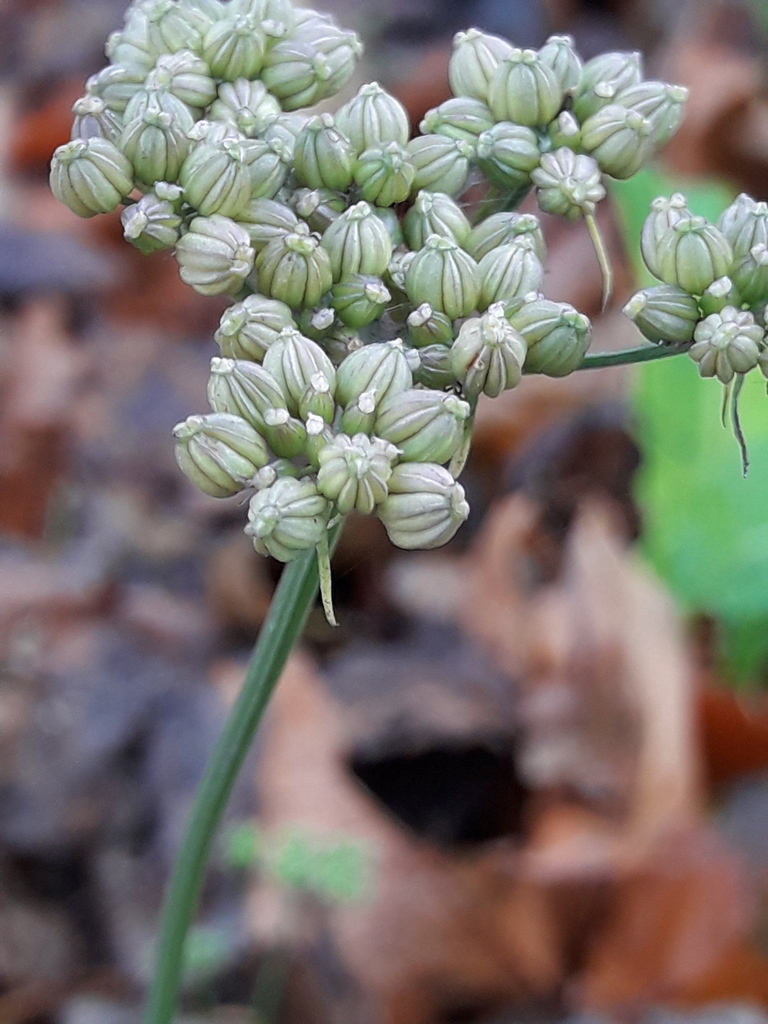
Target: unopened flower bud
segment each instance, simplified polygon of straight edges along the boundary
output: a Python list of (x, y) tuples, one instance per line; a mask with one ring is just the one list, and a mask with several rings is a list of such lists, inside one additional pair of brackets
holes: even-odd
[(646, 80), (622, 90), (615, 97), (614, 103), (636, 111), (651, 124), (654, 147), (663, 146), (675, 133), (681, 124), (684, 112), (684, 107), (689, 95), (689, 90), (684, 86), (658, 81)]
[(220, 347), (223, 356), (257, 362), (261, 362), (267, 350), (275, 340), (282, 329), (286, 327), (297, 327), (289, 308), (285, 303), (258, 294), (254, 294), (231, 306), (222, 315), (219, 326), (214, 335), (214, 339)]
[(316, 483), (309, 478), (297, 479), (285, 477), (278, 480), (271, 486), (258, 491), (250, 500), (248, 514), (248, 524), (244, 531), (251, 537), (255, 550), (260, 554), (273, 557), (282, 562), (289, 562), (304, 552), (317, 546), (326, 531), (331, 505), (318, 491)]
[(536, 197), (540, 208), (545, 212), (575, 220), (580, 215), (593, 214), (597, 203), (603, 199), (606, 194), (599, 165), (591, 156), (576, 154), (566, 146), (555, 151), (541, 155), (540, 166), (531, 172), (531, 179), (536, 187)]
[(246, 78), (238, 78), (231, 82), (225, 81), (219, 85), (217, 97), (211, 105), (209, 115), (212, 120), (228, 122), (246, 137), (256, 137), (262, 132), (270, 118), (280, 113), (279, 103), (267, 90), (264, 84), (258, 79), (251, 81)]
[(341, 421), (342, 431), (350, 437), (360, 433), (368, 434), (372, 433), (375, 419), (377, 404), (377, 393), (375, 389), (363, 392), (346, 406), (343, 412)]
[(105, 101), (100, 97), (95, 95), (86, 95), (76, 100), (72, 108), (74, 116), (70, 139), (74, 140), (79, 139), (86, 139), (96, 136), (104, 138), (116, 145), (122, 130), (122, 122), (115, 112), (109, 109)]
[(124, 236), (129, 241), (144, 254), (174, 247), (179, 238), (182, 218), (176, 211), (172, 202), (160, 199), (156, 193), (150, 192), (142, 196), (138, 202), (126, 207), (121, 214)]
[(191, 150), (182, 165), (179, 174), (179, 182), (184, 189), (187, 202), (203, 216), (217, 213), (237, 219), (245, 209), (251, 196), (251, 181), (246, 143), (233, 138), (226, 138), (216, 143), (205, 140), (198, 142)]
[(487, 253), (500, 246), (516, 243), (517, 239), (530, 239), (534, 251), (543, 264), (546, 256), (546, 248), (544, 238), (538, 218), (532, 214), (521, 214), (513, 212), (500, 212), (491, 215), (478, 223), (473, 227), (463, 246), (478, 263)]
[(664, 345), (681, 345), (693, 340), (694, 330), (700, 318), (699, 304), (692, 296), (677, 285), (659, 285), (639, 291), (625, 304), (622, 313), (633, 321), (645, 338), (651, 342)]
[(248, 232), (251, 244), (257, 253), (275, 238), (280, 238), (299, 229), (299, 219), (288, 206), (276, 200), (260, 196), (249, 200), (246, 206), (238, 216), (237, 220)]
[(339, 513), (346, 514), (354, 510), (363, 515), (371, 514), (376, 506), (388, 496), (387, 483), (398, 455), (397, 449), (390, 443), (377, 437), (371, 439), (363, 432), (350, 437), (344, 434), (337, 435), (318, 452), (319, 471), (317, 478), (318, 489), (326, 498), (335, 503)]
[(521, 237), (515, 242), (497, 247), (486, 254), (479, 262), (480, 288), (480, 296), (478, 308), (484, 309), (496, 302), (521, 297), (533, 291), (538, 291), (543, 287), (544, 275), (544, 268), (535, 251), (533, 242)]
[(244, 419), (260, 432), (264, 430), (264, 415), (268, 409), (287, 407), (285, 396), (277, 380), (261, 365), (245, 360), (214, 357), (211, 361), (211, 372), (207, 386), (207, 398), (213, 411), (236, 415)]
[(586, 62), (583, 66), (573, 100), (573, 110), (576, 117), (582, 123), (602, 107), (610, 104), (621, 91), (640, 82), (642, 78), (642, 59), (640, 53), (611, 52), (600, 55)]
[(411, 207), (406, 214), (403, 223), (403, 231), (409, 247), (414, 251), (421, 249), (429, 235), (434, 234), (448, 238), (463, 246), (470, 232), (470, 224), (461, 207), (448, 195), (440, 192), (420, 191)]
[(452, 92), (456, 96), (475, 98), (487, 103), (491, 80), (498, 64), (512, 53), (514, 49), (510, 43), (501, 37), (482, 32), (471, 27), (468, 31), (456, 33), (453, 40), (453, 51), (449, 61), (449, 80)]
[(197, 111), (201, 111), (213, 102), (217, 94), (216, 83), (210, 73), (209, 66), (201, 57), (189, 50), (181, 50), (176, 52), (164, 54), (158, 57), (154, 68), (148, 77), (147, 84), (155, 88), (166, 89), (184, 103)]
[(438, 134), (475, 144), (479, 135), (493, 127), (495, 120), (487, 104), (480, 100), (462, 96), (458, 96), (447, 100), (427, 112), (420, 124), (421, 134)]
[(356, 33), (345, 30), (336, 25), (331, 17), (309, 9), (301, 9), (294, 12), (296, 25), (290, 34), (292, 39), (308, 43), (321, 53), (328, 67), (328, 74), (321, 91), (320, 98), (333, 96), (342, 88), (354, 71), (356, 63), (363, 51), (363, 46)]
[(430, 304), (425, 302), (421, 304), (409, 314), (406, 321), (411, 345), (416, 348), (422, 348), (429, 345), (440, 344), (446, 346), (450, 345), (455, 336), (454, 328), (452, 319), (444, 313), (433, 309)]
[(435, 309), (443, 312), (452, 319), (466, 316), (476, 308), (480, 292), (480, 278), (478, 266), (472, 258), (453, 241), (433, 235), (429, 237), (408, 267), (405, 284), (408, 297), (415, 306), (427, 302)]
[(637, 172), (650, 158), (654, 151), (654, 141), (651, 122), (635, 110), (626, 108), (617, 104), (610, 104), (602, 108), (582, 123), (581, 145), (598, 163), (603, 172), (619, 180), (627, 179)]
[(392, 242), (386, 227), (366, 202), (360, 202), (349, 208), (330, 224), (322, 236), (321, 246), (328, 255), (334, 281), (339, 281), (356, 274), (368, 274), (380, 277), (387, 268), (392, 252)]
[(580, 313), (571, 305), (542, 298), (525, 302), (508, 315), (509, 322), (524, 338), (528, 347), (524, 368), (525, 372), (542, 373), (548, 376), (559, 377), (568, 375), (579, 365), (591, 342), (591, 326), (587, 317)]
[(378, 276), (355, 274), (335, 284), (331, 291), (331, 302), (340, 319), (345, 325), (355, 328), (360, 328), (380, 318), (391, 298), (390, 293)]
[(169, 113), (161, 109), (159, 103), (150, 103), (142, 115), (126, 121), (119, 139), (119, 147), (132, 164), (136, 180), (149, 187), (159, 180), (175, 181), (179, 174), (180, 169), (189, 152), (191, 144), (187, 132), (193, 123), (191, 115), (186, 110), (184, 119), (177, 120)]
[(564, 110), (548, 125), (547, 134), (551, 149), (558, 149), (565, 146), (575, 151), (579, 149), (581, 141), (581, 125), (570, 111)]
[(533, 49), (514, 49), (497, 67), (492, 78), (487, 102), (497, 121), (510, 121), (516, 124), (532, 127), (546, 125), (559, 113), (564, 97), (564, 91), (554, 71), (542, 61)]
[(226, 15), (213, 23), (206, 34), (202, 49), (202, 55), (209, 67), (211, 75), (215, 78), (232, 82), (241, 78), (252, 80), (256, 78), (264, 63), (266, 54), (266, 40), (257, 20), (252, 17)]
[(294, 458), (304, 453), (307, 436), (306, 428), (302, 421), (290, 415), (287, 409), (282, 407), (265, 410), (263, 417), (264, 421), (263, 434), (270, 448), (275, 455), (285, 458)]
[(402, 103), (384, 89), (378, 83), (372, 82), (361, 86), (356, 95), (339, 109), (335, 115), (337, 126), (350, 141), (358, 153), (393, 142), (405, 147), (410, 137), (410, 125), (407, 113)]
[(729, 276), (723, 276), (715, 281), (705, 289), (700, 298), (698, 303), (702, 316), (706, 317), (713, 313), (720, 313), (724, 307), (729, 305), (737, 308), (741, 307), (743, 301), (742, 297), (736, 289), (732, 280)]
[(741, 193), (723, 212), (717, 222), (717, 227), (725, 236), (731, 245), (735, 256), (746, 254), (754, 245), (768, 242), (768, 205), (764, 202), (757, 202), (747, 194)]
[(148, 69), (136, 64), (127, 65), (117, 64), (111, 64), (104, 68), (95, 75), (88, 79), (86, 86), (88, 94), (97, 96), (103, 100), (109, 110), (117, 114), (122, 114), (130, 101), (143, 87)]
[(716, 377), (724, 384), (728, 384), (737, 373), (743, 374), (757, 366), (765, 335), (764, 329), (757, 324), (751, 313), (727, 306), (718, 314), (711, 314), (699, 323), (694, 333), (694, 344), (689, 351), (691, 358), (698, 363), (700, 376), (705, 377)]
[(285, 38), (268, 49), (261, 78), (270, 93), (277, 97), (283, 109), (289, 111), (312, 105), (321, 97), (324, 84), (330, 77), (332, 72), (324, 57), (315, 47), (301, 40)]
[(349, 201), (345, 193), (327, 189), (313, 189), (301, 188), (294, 191), (290, 199), (291, 205), (299, 217), (306, 221), (311, 230), (321, 233), (343, 212), (349, 207)]
[(412, 386), (412, 376), (401, 340), (389, 342), (380, 342), (372, 343), (350, 353), (338, 368), (336, 378), (336, 396), (340, 404), (345, 407), (356, 400), (364, 392), (374, 392), (376, 404), (380, 404), (387, 396), (404, 390)]
[(274, 239), (265, 246), (256, 258), (256, 265), (259, 287), (265, 294), (282, 301), (293, 308), (317, 305), (323, 294), (329, 290), (333, 281), (331, 263), (328, 254), (315, 236), (295, 232)]
[(491, 183), (503, 189), (517, 190), (530, 186), (530, 174), (539, 164), (541, 155), (536, 134), (531, 128), (505, 121), (500, 121), (487, 131), (482, 133), (477, 141), (477, 162), (481, 170)]
[(240, 290), (244, 281), (252, 271), (254, 262), (254, 252), (250, 246), (247, 231), (227, 217), (216, 214), (208, 217), (197, 217), (192, 220), (186, 234), (177, 241), (175, 252), (182, 280), (202, 295), (233, 294)]
[(475, 146), (467, 142), (436, 134), (428, 134), (415, 137), (408, 143), (407, 148), (415, 169), (415, 174), (412, 188), (414, 192), (423, 189), (455, 196), (462, 192), (466, 185), (472, 160), (475, 155)]
[(471, 411), (469, 404), (455, 395), (424, 389), (408, 389), (389, 397), (378, 406), (373, 430), (377, 437), (382, 437), (396, 446), (403, 461), (445, 463), (451, 458), (463, 442), (465, 425)]
[(331, 114), (324, 113), (311, 118), (298, 136), (294, 157), (296, 177), (303, 184), (312, 189), (328, 188), (334, 190), (345, 190), (351, 184), (355, 165), (356, 153), (354, 147), (338, 129)]
[(298, 408), (299, 416), (306, 421), (309, 415), (319, 416), (328, 424), (332, 423), (336, 412), (336, 406), (333, 395), (333, 386), (335, 382), (335, 374), (333, 379), (329, 379), (325, 373), (319, 371), (310, 377), (307, 387), (301, 397)]
[(675, 225), (681, 220), (690, 218), (691, 214), (688, 208), (686, 197), (680, 193), (674, 193), (670, 198), (658, 197), (651, 202), (649, 214), (645, 220), (641, 232), (640, 246), (642, 258), (649, 271), (657, 278), (661, 277), (659, 258), (659, 243), (669, 228)]
[(462, 382), (464, 393), (473, 399), (484, 393), (490, 397), (496, 397), (503, 391), (513, 388), (519, 383), (527, 349), (526, 341), (505, 317), (503, 304), (498, 303), (491, 306), (486, 314), (466, 320), (460, 329), (458, 336), (450, 351), (451, 367), (456, 378)]
[(406, 199), (411, 192), (415, 174), (415, 169), (405, 148), (396, 142), (391, 142), (365, 150), (359, 157), (354, 168), (354, 180), (365, 200), (382, 208), (389, 207)]
[(49, 180), (51, 190), (57, 199), (80, 217), (90, 217), (98, 213), (108, 213), (115, 209), (134, 187), (132, 166), (127, 157), (108, 139), (96, 136), (88, 139), (77, 139), (58, 147), (53, 154)]
[(258, 470), (268, 462), (267, 445), (254, 427), (239, 416), (223, 413), (212, 413), (200, 416), (191, 416), (174, 428), (176, 461), (183, 472), (201, 490), (214, 497), (228, 497), (241, 491)]
[(414, 383), (433, 390), (440, 390), (453, 389), (457, 383), (457, 379), (451, 365), (451, 349), (445, 344), (438, 343), (428, 345), (418, 350), (419, 358), (419, 365), (413, 372)]
[(553, 71), (561, 88), (565, 93), (576, 88), (581, 78), (582, 62), (575, 51), (572, 37), (565, 35), (551, 35), (538, 51), (539, 60)]
[(288, 409), (295, 415), (300, 415), (300, 404), (315, 374), (321, 373), (329, 384), (332, 397), (335, 380), (335, 370), (328, 356), (317, 343), (305, 337), (297, 330), (289, 327), (283, 329), (265, 354), (263, 361), (264, 368), (273, 375), (286, 399)]
[(389, 494), (376, 510), (393, 544), (404, 549), (428, 549), (441, 546), (449, 541), (469, 515), (469, 508), (463, 489), (445, 468), (435, 463), (400, 463), (393, 470), (388, 483)]
[(331, 443), (336, 435), (328, 423), (322, 416), (309, 412), (305, 418), (306, 438), (303, 453), (314, 470), (319, 468), (319, 454), (327, 444)]
[(677, 284), (692, 295), (700, 295), (717, 278), (729, 274), (733, 257), (731, 247), (720, 231), (701, 217), (691, 217), (679, 221), (668, 229), (659, 242), (657, 250), (660, 278), (666, 284)]
[(751, 306), (765, 304), (768, 299), (768, 246), (764, 243), (758, 243), (751, 248), (747, 254), (738, 256), (734, 260), (731, 271), (730, 276), (737, 291), (741, 296), (744, 302)]

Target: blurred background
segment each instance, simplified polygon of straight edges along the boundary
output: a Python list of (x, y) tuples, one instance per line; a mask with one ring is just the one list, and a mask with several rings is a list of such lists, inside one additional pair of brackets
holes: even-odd
[[(768, 410), (764, 381), (747, 379), (740, 408), (752, 466), (743, 480), (737, 441), (720, 423), (720, 389), (683, 357), (639, 368), (588, 371), (557, 381), (532, 377), (481, 410), (465, 483), (473, 514), (454, 542), (437, 552), (407, 554), (391, 548), (377, 520), (350, 520), (335, 561), (336, 631), (314, 612), (233, 796), (190, 941), (181, 1021), (256, 1024), (511, 1024), (608, 1021), (766, 1023), (768, 1014)], [(72, 103), (104, 61), (103, 40), (122, 22), (123, 0), (5, 0), (0, 6), (0, 919), (0, 1024), (135, 1024), (152, 967), (157, 914), (189, 804), (268, 607), (280, 566), (256, 557), (244, 533), (240, 500), (215, 501), (196, 492), (174, 466), (172, 425), (205, 407), (205, 383), (223, 301), (202, 298), (181, 283), (172, 255), (141, 256), (123, 241), (118, 214), (81, 221), (54, 200), (46, 187), (50, 153), (69, 137)], [(594, 319), (594, 350), (632, 347), (640, 338), (618, 310), (646, 274), (638, 258), (639, 229), (653, 196), (684, 190), (696, 212), (714, 218), (740, 190), (768, 201), (768, 4), (755, 0), (330, 0), (324, 7), (367, 42), (355, 83), (376, 78), (406, 103), (413, 123), (448, 95), (447, 64), (453, 32), (473, 25), (535, 48), (552, 32), (572, 34), (583, 58), (612, 49), (644, 51), (647, 74), (691, 87), (687, 119), (655, 167), (614, 188), (600, 216), (616, 274), (615, 299), (601, 316), (601, 281), (585, 226), (547, 222), (547, 296), (572, 303)]]

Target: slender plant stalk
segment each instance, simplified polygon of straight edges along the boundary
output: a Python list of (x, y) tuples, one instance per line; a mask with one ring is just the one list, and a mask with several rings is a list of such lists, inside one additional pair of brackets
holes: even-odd
[(638, 347), (610, 352), (586, 354), (581, 363), (576, 369), (581, 370), (594, 369), (611, 366), (634, 364), (666, 358), (685, 353), (690, 348), (690, 344), (671, 346), (655, 345), (649, 344)]
[[(174, 1016), (183, 969), (184, 942), (195, 913), (212, 842), (233, 786), (270, 698), (293, 646), (299, 637), (318, 592), (318, 571), (314, 548), (286, 565), (255, 647), (241, 692), (229, 715), (196, 794), (185, 833), (173, 869), (164, 905), (156, 953), (155, 973), (149, 995), (145, 1017), (146, 1024), (170, 1024)], [(332, 552), (341, 530), (341, 523), (330, 532), (329, 543)]]

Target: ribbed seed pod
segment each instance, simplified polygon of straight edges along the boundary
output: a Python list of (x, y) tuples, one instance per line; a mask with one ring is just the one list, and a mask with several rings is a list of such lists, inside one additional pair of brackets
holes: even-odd
[(329, 383), (332, 397), (335, 384), (335, 369), (328, 356), (317, 343), (304, 336), (298, 330), (289, 327), (283, 329), (264, 355), (263, 367), (272, 374), (286, 400), (287, 407), (292, 414), (299, 415), (299, 409), (302, 398), (315, 374), (322, 373)]
[(132, 164), (136, 180), (149, 188), (158, 180), (175, 181), (191, 147), (187, 132), (194, 122), (186, 109), (184, 119), (175, 119), (155, 102), (150, 104), (142, 115), (126, 121), (118, 143), (119, 147)]
[(410, 137), (410, 125), (407, 113), (402, 103), (384, 89), (377, 82), (362, 85), (354, 97), (336, 111), (335, 117), (337, 126), (350, 141), (359, 155), (369, 148), (378, 147), (389, 142), (395, 142), (405, 147)]
[(541, 155), (540, 166), (531, 172), (531, 180), (535, 186), (538, 205), (545, 212), (575, 220), (578, 216), (594, 214), (596, 204), (602, 200), (606, 194), (599, 165), (591, 156), (576, 154), (566, 146), (553, 152)]
[(134, 187), (132, 166), (127, 157), (109, 140), (98, 136), (83, 140), (73, 140), (57, 148), (52, 157), (49, 184), (54, 196), (74, 213), (81, 217), (90, 217), (98, 213), (108, 213), (115, 209)]
[(610, 104), (621, 91), (640, 82), (642, 78), (642, 59), (639, 52), (609, 52), (591, 59), (584, 64), (573, 98), (573, 111), (578, 120), (582, 123), (602, 107)]
[(333, 282), (331, 262), (327, 253), (315, 236), (295, 232), (270, 241), (255, 258), (260, 290), (271, 297), (281, 300), (293, 308), (317, 305), (324, 293), (329, 290)]
[(182, 280), (202, 295), (235, 294), (253, 269), (254, 253), (249, 243), (247, 232), (229, 218), (216, 214), (209, 217), (197, 217), (192, 220), (186, 233), (176, 244), (175, 253)]
[(428, 549), (441, 546), (449, 541), (469, 515), (469, 506), (465, 499), (464, 491), (447, 470), (437, 464), (416, 462), (396, 465), (388, 482), (388, 496), (375, 510), (384, 525), (390, 540), (397, 546), (406, 549)]
[(223, 355), (231, 358), (261, 362), (266, 352), (284, 327), (296, 327), (290, 308), (283, 302), (258, 294), (254, 294), (231, 306), (222, 315), (219, 326), (214, 335), (214, 339), (219, 346)]
[(737, 373), (743, 374), (757, 366), (765, 337), (764, 329), (756, 323), (751, 313), (727, 306), (718, 314), (712, 314), (699, 323), (694, 333), (694, 344), (689, 351), (691, 358), (698, 363), (700, 376), (705, 377), (716, 377), (724, 384), (728, 384)]
[(109, 109), (106, 103), (101, 97), (94, 95), (85, 95), (74, 102), (72, 109), (74, 119), (70, 136), (71, 140), (86, 139), (98, 136), (116, 144), (122, 130), (122, 120), (115, 112)]
[(476, 308), (480, 293), (480, 279), (478, 266), (472, 258), (453, 241), (433, 235), (428, 238), (423, 247), (416, 255), (408, 267), (405, 282), (407, 296), (415, 306), (425, 302), (453, 319), (468, 315)]
[(124, 237), (143, 253), (146, 254), (174, 247), (179, 238), (182, 218), (171, 201), (160, 199), (154, 191), (143, 195), (138, 202), (126, 207), (121, 213)]
[(267, 50), (266, 40), (258, 22), (255, 18), (247, 16), (225, 17), (211, 24), (203, 42), (202, 55), (207, 63), (214, 78), (232, 82), (241, 78), (252, 80), (257, 77), (264, 64)]
[(405, 462), (431, 462), (441, 464), (450, 460), (463, 442), (465, 426), (471, 412), (469, 404), (455, 395), (424, 389), (408, 389), (389, 397), (378, 405), (373, 429), (376, 436), (383, 438), (396, 446), (401, 460)]
[(270, 409), (287, 407), (285, 397), (277, 381), (269, 371), (259, 364), (246, 360), (214, 357), (211, 361), (211, 371), (207, 386), (207, 396), (211, 409), (215, 412), (227, 413), (239, 416), (261, 433), (264, 429), (264, 414)]
[(582, 62), (575, 51), (573, 37), (566, 35), (550, 35), (538, 52), (539, 60), (553, 71), (558, 82), (564, 93), (576, 89), (581, 78), (582, 68)]
[(524, 368), (525, 372), (543, 373), (548, 376), (559, 377), (568, 375), (579, 365), (591, 342), (591, 326), (588, 318), (566, 303), (555, 302), (542, 297), (523, 303), (507, 315), (510, 323), (524, 338), (528, 347)]
[(205, 61), (198, 55), (188, 50), (182, 50), (174, 53), (163, 54), (158, 59), (153, 69), (147, 77), (146, 84), (147, 88), (165, 89), (191, 108), (199, 112), (210, 105), (215, 99), (217, 92), (216, 84)]
[(251, 538), (257, 553), (274, 558), (282, 562), (289, 562), (307, 550), (316, 547), (325, 533), (330, 512), (330, 504), (318, 491), (316, 483), (307, 477), (299, 480), (288, 477), (279, 479), (271, 486), (258, 491), (251, 499), (248, 512), (248, 523), (244, 530)]
[(503, 189), (517, 190), (530, 186), (530, 174), (539, 164), (541, 155), (536, 134), (531, 128), (505, 121), (500, 121), (489, 130), (481, 134), (477, 141), (477, 162), (481, 170), (491, 183)]
[(546, 246), (538, 218), (532, 214), (521, 214), (513, 212), (500, 212), (491, 215), (478, 223), (472, 228), (463, 245), (467, 252), (478, 262), (489, 252), (499, 246), (513, 244), (520, 238), (530, 239), (533, 245), (533, 249), (542, 264), (546, 257)]
[(688, 208), (685, 196), (680, 193), (674, 193), (670, 198), (658, 197), (651, 202), (649, 214), (645, 220), (641, 232), (640, 247), (643, 260), (647, 268), (655, 277), (660, 278), (659, 251), (659, 243), (669, 228), (673, 226), (683, 219), (687, 219), (692, 216)]
[(342, 408), (351, 405), (365, 392), (374, 392), (374, 409), (388, 396), (412, 387), (412, 375), (404, 350), (402, 341), (397, 340), (390, 342), (375, 342), (349, 353), (337, 369), (336, 380), (336, 397)]
[(339, 281), (356, 274), (369, 274), (380, 277), (387, 268), (393, 249), (391, 238), (384, 224), (376, 215), (368, 203), (360, 202), (349, 208), (330, 224), (322, 236), (321, 245), (328, 255), (334, 281)]
[(733, 258), (731, 247), (720, 231), (701, 217), (691, 217), (679, 221), (668, 229), (659, 242), (657, 251), (660, 280), (668, 284), (677, 284), (692, 295), (700, 295), (717, 278), (729, 274)]
[(209, 116), (214, 120), (227, 122), (247, 137), (256, 137), (261, 133), (270, 119), (279, 113), (281, 109), (277, 100), (267, 90), (264, 84), (258, 79), (253, 81), (240, 77), (231, 82), (225, 81), (219, 85), (217, 97), (211, 105)]
[(450, 350), (450, 365), (455, 378), (462, 382), (464, 392), (469, 398), (475, 399), (482, 393), (495, 398), (503, 391), (513, 388), (519, 383), (527, 350), (526, 341), (506, 318), (503, 303), (498, 303), (491, 306), (483, 316), (470, 318), (462, 324), (457, 338)]
[(258, 253), (272, 240), (297, 231), (301, 234), (300, 222), (291, 209), (284, 204), (273, 199), (257, 197), (251, 199), (238, 218), (238, 222), (247, 230), (254, 250)]
[(337, 435), (318, 452), (319, 471), (317, 478), (318, 490), (334, 504), (342, 515), (353, 511), (366, 515), (371, 514), (375, 508), (388, 495), (387, 484), (398, 455), (397, 449), (391, 444), (379, 438), (370, 438), (362, 432), (351, 437), (344, 434)]
[(175, 457), (182, 472), (203, 492), (214, 497), (227, 497), (242, 491), (257, 471), (268, 462), (268, 452), (264, 440), (253, 427), (239, 416), (223, 413), (191, 416), (174, 427)]
[(453, 49), (448, 68), (450, 87), (455, 96), (470, 97), (487, 103), (491, 79), (499, 63), (510, 55), (514, 49), (508, 41), (500, 37), (483, 32), (471, 27), (468, 31), (457, 33), (453, 39)]
[(433, 309), (430, 304), (425, 302), (421, 304), (408, 315), (406, 322), (408, 329), (409, 340), (412, 346), (418, 349), (437, 344), (447, 346), (451, 344), (455, 336), (455, 332), (452, 319), (442, 312)]
[(186, 201), (203, 216), (218, 214), (237, 219), (245, 209), (251, 196), (251, 179), (249, 161), (248, 141), (231, 138), (225, 138), (216, 142), (205, 140), (196, 143), (182, 165), (177, 179), (184, 189)]
[(639, 291), (627, 302), (622, 311), (625, 316), (632, 320), (646, 339), (651, 342), (666, 345), (676, 345), (688, 343), (693, 340), (694, 330), (701, 316), (697, 302), (692, 296), (677, 285), (659, 285)]
[(354, 180), (365, 200), (382, 208), (389, 207), (406, 199), (411, 192), (415, 175), (415, 170), (407, 150), (397, 142), (391, 142), (365, 150), (357, 159), (354, 169)]
[(412, 190), (415, 193), (422, 189), (454, 196), (462, 192), (466, 185), (472, 161), (475, 155), (475, 147), (465, 141), (436, 134), (416, 136), (406, 147), (415, 169)]
[(533, 291), (538, 291), (543, 287), (544, 275), (544, 267), (536, 254), (533, 241), (521, 237), (513, 243), (497, 247), (485, 255), (479, 262), (480, 294), (478, 308), (485, 309), (493, 303), (522, 297)]
[(360, 328), (380, 318), (392, 296), (379, 276), (356, 274), (335, 284), (331, 291), (331, 303), (339, 318), (346, 325), (353, 328)]
[(652, 124), (636, 111), (616, 104), (610, 104), (602, 108), (583, 122), (581, 132), (581, 145), (598, 163), (602, 171), (619, 180), (624, 180), (632, 176), (650, 159), (655, 149), (655, 142), (652, 132)]
[(355, 165), (356, 153), (352, 145), (337, 128), (332, 114), (324, 113), (310, 119), (298, 137), (294, 155), (294, 168), (298, 181), (312, 189), (324, 188), (341, 191), (347, 189), (352, 182)]
[(472, 226), (460, 207), (449, 195), (440, 192), (420, 191), (417, 195), (413, 204), (406, 214), (402, 224), (406, 241), (411, 250), (418, 251), (430, 235), (434, 234), (448, 238), (464, 247)]
[(510, 121), (516, 124), (532, 127), (546, 125), (559, 113), (564, 97), (564, 91), (554, 71), (541, 60), (536, 51), (528, 49), (514, 49), (497, 67), (491, 80), (488, 98), (488, 104), (497, 121)]
[(654, 147), (658, 148), (663, 145), (676, 133), (683, 119), (684, 107), (690, 93), (686, 87), (659, 81), (647, 80), (622, 90), (615, 97), (614, 103), (636, 111), (651, 124)]
[(480, 100), (458, 95), (445, 101), (438, 106), (427, 111), (419, 126), (421, 134), (438, 134), (475, 144), (479, 135), (493, 127), (495, 120), (487, 104)]

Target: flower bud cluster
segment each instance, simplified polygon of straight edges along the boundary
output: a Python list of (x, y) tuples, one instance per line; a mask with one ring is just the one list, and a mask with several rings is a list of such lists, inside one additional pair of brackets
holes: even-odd
[(759, 366), (768, 377), (768, 347), (765, 313), (768, 302), (768, 205), (742, 194), (723, 212), (716, 225), (691, 213), (682, 194), (654, 199), (641, 233), (641, 253), (648, 270), (662, 283), (636, 292), (622, 310), (651, 343), (688, 347), (689, 355), (697, 362), (701, 377), (716, 377), (725, 384)]

